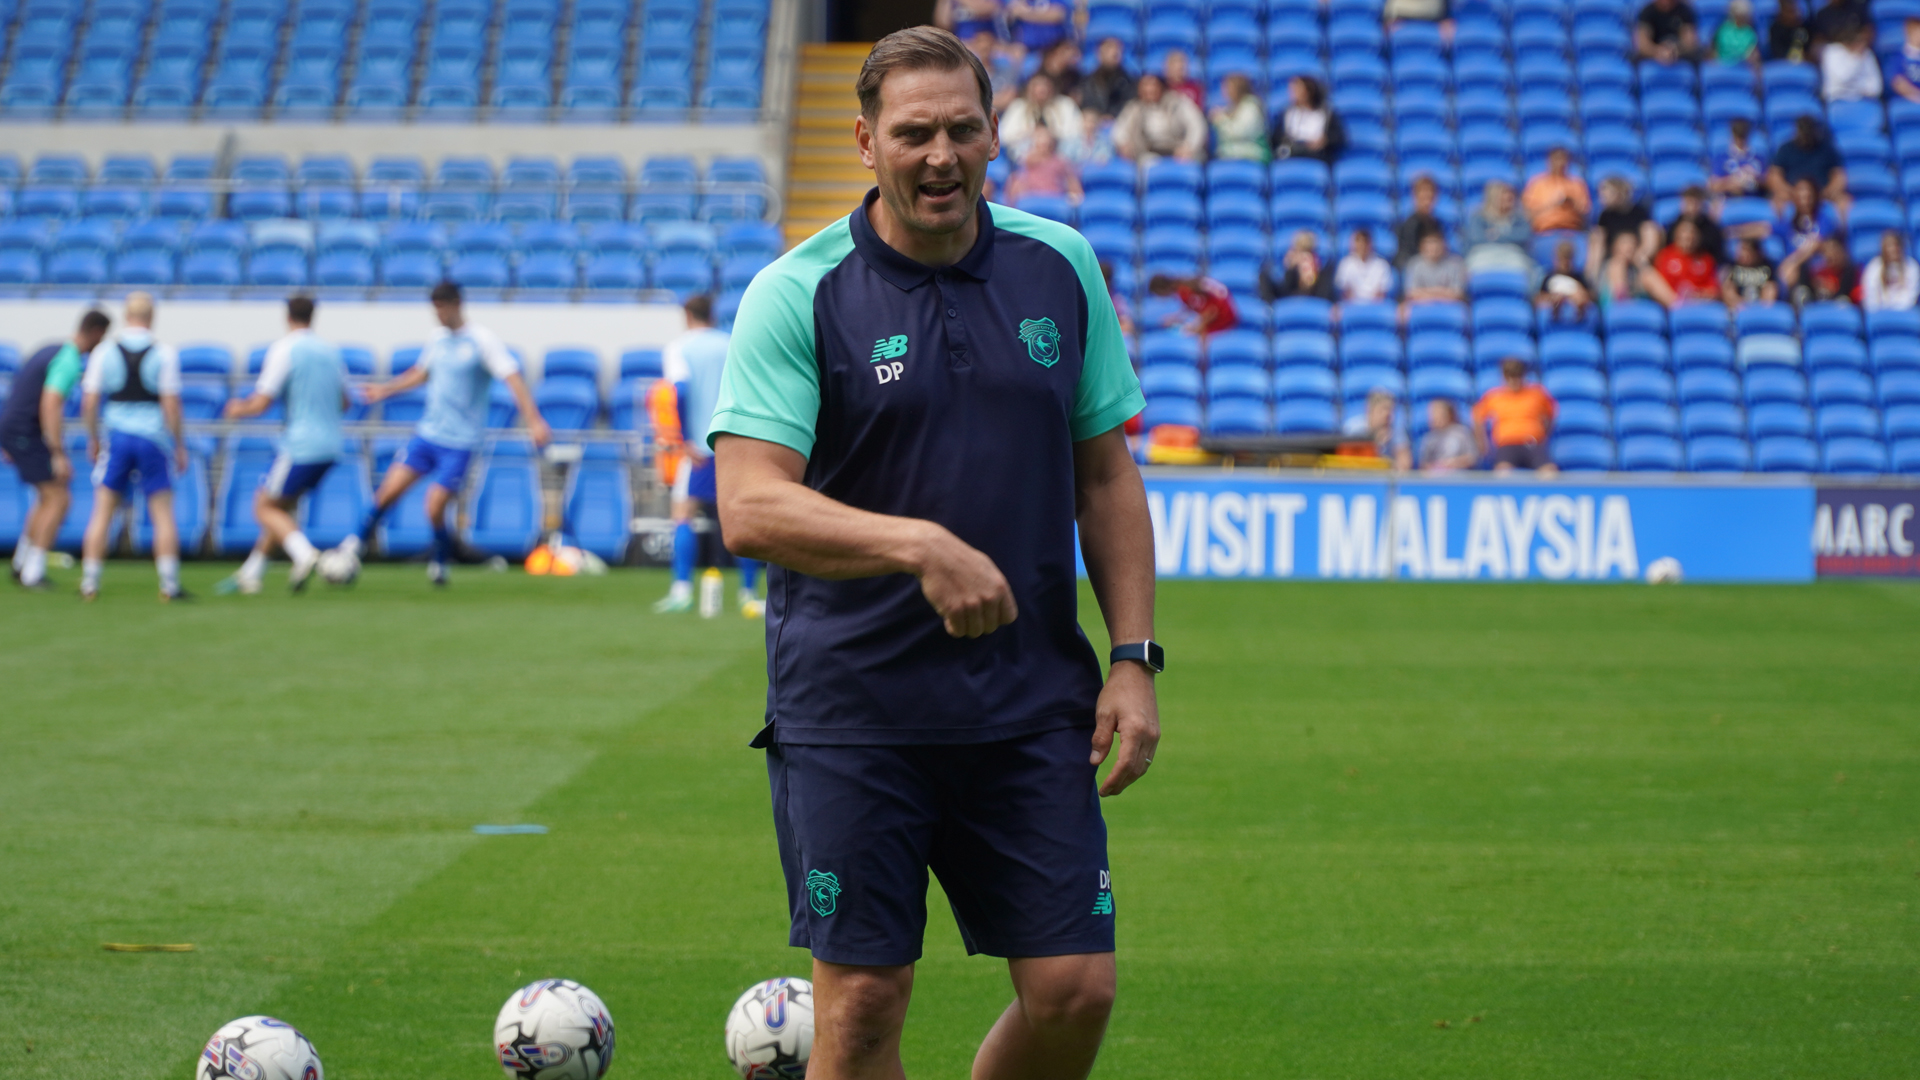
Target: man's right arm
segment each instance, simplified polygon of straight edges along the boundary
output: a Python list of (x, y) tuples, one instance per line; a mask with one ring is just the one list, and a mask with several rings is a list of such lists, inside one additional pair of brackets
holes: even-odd
[(1018, 613), (1007, 581), (989, 557), (934, 522), (860, 511), (801, 484), (807, 460), (796, 451), (781, 444), (722, 432), (714, 442), (719, 515), (729, 551), (823, 579), (846, 579), (908, 572), (919, 579), (923, 592), (953, 637), (979, 637), (1012, 622)]

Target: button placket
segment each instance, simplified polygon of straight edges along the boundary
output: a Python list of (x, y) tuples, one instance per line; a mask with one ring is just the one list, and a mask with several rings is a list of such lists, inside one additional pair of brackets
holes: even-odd
[(952, 275), (942, 273), (935, 276), (935, 282), (940, 294), (945, 316), (944, 324), (951, 367), (970, 367), (969, 344), (964, 320), (960, 317), (962, 309)]

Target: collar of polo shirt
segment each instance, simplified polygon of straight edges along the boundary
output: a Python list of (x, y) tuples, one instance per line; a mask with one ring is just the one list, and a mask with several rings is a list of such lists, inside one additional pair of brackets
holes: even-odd
[(982, 197), (975, 212), (979, 230), (975, 242), (964, 257), (950, 267), (932, 267), (905, 256), (882, 240), (869, 219), (869, 210), (879, 196), (878, 187), (871, 189), (860, 206), (850, 217), (850, 230), (854, 246), (879, 276), (903, 291), (911, 291), (942, 271), (961, 273), (980, 281), (989, 280), (992, 264), (994, 227), (987, 201)]

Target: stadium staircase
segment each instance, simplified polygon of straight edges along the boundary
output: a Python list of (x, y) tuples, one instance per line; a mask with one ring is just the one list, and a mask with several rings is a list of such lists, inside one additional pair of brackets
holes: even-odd
[(792, 140), (787, 173), (785, 239), (789, 248), (849, 212), (872, 185), (872, 176), (861, 163), (853, 143), (852, 122), (859, 106), (852, 87), (871, 45), (860, 43), (812, 43), (803, 46), (797, 81)]

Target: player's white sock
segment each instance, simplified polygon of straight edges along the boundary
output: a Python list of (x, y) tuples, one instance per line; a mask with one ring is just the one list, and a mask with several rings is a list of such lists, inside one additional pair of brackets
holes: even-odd
[(28, 550), (21, 569), (21, 581), (24, 585), (33, 586), (39, 584), (44, 578), (46, 563), (46, 551), (35, 546), (23, 544)]
[(18, 571), (23, 568), (26, 562), (26, 556), (33, 546), (23, 538), (17, 544), (11, 559), (11, 565), (14, 570)]
[(318, 555), (317, 549), (302, 532), (296, 530), (283, 539), (282, 546), (289, 556), (297, 562), (305, 561)]
[(179, 591), (179, 577), (180, 561), (177, 556), (160, 556), (155, 558), (155, 563), (159, 578), (161, 590), (168, 593), (173, 593)]
[(88, 593), (94, 593), (98, 591), (104, 565), (103, 560), (91, 559), (83, 559), (82, 565), (83, 569), (81, 591)]
[(671, 583), (668, 597), (673, 600), (690, 599), (694, 593), (691, 581), (677, 581)]
[(259, 582), (263, 577), (269, 562), (267, 555), (258, 549), (254, 549), (250, 554), (236, 575), (240, 579), (255, 582)]
[(356, 534), (351, 534), (338, 545), (339, 550), (352, 554), (358, 554), (362, 545), (361, 537)]

